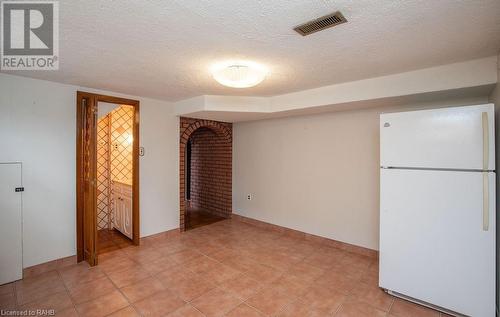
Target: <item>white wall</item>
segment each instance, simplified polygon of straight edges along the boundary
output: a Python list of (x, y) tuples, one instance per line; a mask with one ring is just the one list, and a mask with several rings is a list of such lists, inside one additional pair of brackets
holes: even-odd
[(140, 188), (141, 236), (146, 236), (179, 227), (179, 118), (173, 114), (171, 105), (161, 101), (141, 100), (140, 144), (145, 148), (145, 156), (140, 159)]
[[(237, 214), (317, 235), (373, 249), (378, 249), (379, 222), (379, 114), (383, 111), (395, 111), (443, 106), (487, 103), (487, 97), (470, 100), (451, 100), (444, 103), (411, 105), (385, 109), (377, 108), (252, 122), (236, 123), (233, 127), (233, 210)], [(254, 195), (251, 201), (246, 200), (247, 193)]]
[(172, 104), (160, 101), (38, 80), (8, 75), (0, 73), (0, 162), (21, 161), (23, 165), (23, 184), (26, 190), (23, 194), (23, 217), (24, 221), (23, 250), (24, 268), (29, 266), (76, 254), (76, 212), (75, 208), (76, 148), (76, 91), (81, 90), (131, 98), (140, 100), (140, 144), (146, 148), (146, 155), (140, 159), (140, 185), (141, 237), (179, 227), (178, 206), (178, 119), (173, 113)]

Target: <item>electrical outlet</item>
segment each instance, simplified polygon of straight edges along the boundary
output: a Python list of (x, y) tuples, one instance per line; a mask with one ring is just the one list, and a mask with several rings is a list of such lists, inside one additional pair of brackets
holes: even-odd
[(247, 200), (252, 200), (252, 194), (247, 194)]
[(145, 151), (144, 147), (140, 147), (139, 150), (139, 156), (144, 156), (145, 155)]

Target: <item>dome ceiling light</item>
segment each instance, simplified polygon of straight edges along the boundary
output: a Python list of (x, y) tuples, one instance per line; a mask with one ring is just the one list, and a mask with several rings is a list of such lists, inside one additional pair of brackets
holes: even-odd
[(264, 80), (268, 73), (268, 69), (264, 66), (254, 62), (246, 61), (231, 61), (217, 64), (213, 66), (211, 71), (214, 79), (222, 85), (235, 88), (246, 88), (256, 86)]

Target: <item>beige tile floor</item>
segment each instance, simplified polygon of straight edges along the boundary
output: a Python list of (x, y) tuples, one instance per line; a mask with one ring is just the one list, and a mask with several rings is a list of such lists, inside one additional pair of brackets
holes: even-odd
[(82, 263), (47, 272), (10, 284), (0, 286), (0, 309), (54, 309), (57, 316), (314, 316), (440, 316), (440, 313), (387, 295), (377, 287), (378, 269), (376, 260), (281, 234), (232, 220), (225, 220), (175, 236), (164, 235), (143, 239), (140, 247), (131, 246), (101, 255), (99, 266), (92, 268)]

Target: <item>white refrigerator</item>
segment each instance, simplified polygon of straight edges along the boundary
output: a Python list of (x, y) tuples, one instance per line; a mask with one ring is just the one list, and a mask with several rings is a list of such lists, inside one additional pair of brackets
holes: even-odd
[(477, 317), (495, 316), (495, 238), (496, 234), (495, 199), (495, 151), (494, 104), (381, 114), (380, 119), (380, 258), (379, 286), (394, 295), (432, 307), (455, 315), (460, 314)]

